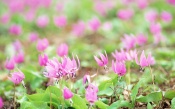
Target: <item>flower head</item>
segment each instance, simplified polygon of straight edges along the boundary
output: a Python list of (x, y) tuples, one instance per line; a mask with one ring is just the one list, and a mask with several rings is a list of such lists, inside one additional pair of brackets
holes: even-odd
[(19, 36), (22, 32), (22, 29), (20, 25), (12, 25), (9, 29), (9, 33), (13, 35)]
[(72, 98), (73, 96), (73, 94), (66, 86), (63, 90), (63, 95), (65, 100), (66, 98), (66, 100)]
[(161, 25), (157, 23), (152, 23), (150, 26), (150, 32), (153, 34), (157, 34), (161, 33)]
[(128, 61), (131, 61), (135, 60), (135, 56), (137, 55), (136, 50), (131, 50), (127, 52), (126, 51), (126, 56)]
[(13, 70), (15, 66), (15, 62), (13, 58), (9, 58), (11, 59), (7, 59), (5, 63), (5, 68), (9, 70)]
[(58, 27), (64, 27), (66, 25), (67, 21), (66, 16), (57, 16), (59, 17), (54, 17), (54, 24)]
[(18, 63), (19, 64), (24, 62), (24, 54), (21, 50), (16, 56), (14, 56), (15, 63)]
[(155, 10), (150, 10), (152, 11), (148, 11), (145, 15), (145, 19), (149, 22), (151, 23), (155, 23), (156, 19), (157, 21), (158, 16), (158, 12)]
[(57, 49), (57, 54), (61, 57), (66, 56), (68, 53), (68, 45), (65, 43), (64, 43), (60, 44), (60, 45)]
[(93, 19), (89, 21), (89, 25), (91, 29), (91, 30), (96, 31), (97, 31), (100, 26), (100, 24), (101, 24), (99, 19), (97, 18), (93, 18)]
[(68, 75), (68, 76), (75, 77), (76, 70), (77, 72), (80, 67), (80, 62), (78, 56), (76, 56), (77, 60), (74, 58), (74, 55), (72, 61), (68, 56), (66, 59), (67, 65), (66, 63), (65, 69)]
[(48, 61), (48, 57), (45, 53), (44, 55), (39, 55), (38, 59), (40, 66), (46, 66), (46, 65)]
[(31, 42), (35, 42), (38, 38), (38, 33), (34, 32), (33, 32), (29, 34), (29, 39)]
[(43, 51), (48, 47), (49, 43), (47, 39), (45, 38), (43, 39), (39, 39), (37, 43), (37, 50), (39, 51)]
[(112, 56), (118, 61), (125, 61), (127, 59), (125, 51), (124, 51), (122, 48), (120, 52), (116, 50), (113, 54), (112, 52)]
[(10, 20), (10, 15), (5, 13), (5, 15), (4, 13), (1, 17), (0, 15), (0, 22), (4, 24), (7, 24)]
[(98, 97), (97, 98), (98, 87), (94, 86), (96, 85), (91, 84), (90, 83), (86, 89), (86, 95), (85, 93), (86, 99), (87, 101), (92, 104), (96, 101), (97, 101)]
[(133, 35), (129, 35), (125, 34), (124, 36), (125, 37), (121, 39), (124, 46), (127, 50), (134, 48), (136, 44), (136, 37)]
[(11, 74), (11, 77), (9, 77), (9, 81), (10, 80), (15, 84), (20, 84), (23, 80), (25, 78), (24, 74), (20, 71), (19, 72), (15, 72)]
[(108, 58), (105, 50), (105, 55), (101, 53), (99, 54), (101, 59), (100, 59), (96, 56), (94, 56), (94, 58), (99, 66), (106, 66), (108, 63)]
[(90, 83), (90, 75), (89, 74), (85, 74), (83, 78), (83, 84)]
[(20, 51), (22, 47), (21, 42), (18, 40), (16, 40), (16, 41), (12, 43), (14, 48), (16, 51)]
[(74, 57), (72, 58), (74, 59), (70, 59), (70, 58), (65, 56), (64, 59), (63, 57), (60, 63), (55, 57), (53, 60), (48, 60), (46, 67), (46, 72), (44, 72), (44, 76), (48, 77), (49, 78), (59, 78), (65, 76), (69, 76), (74, 77), (76, 72), (80, 67), (80, 63), (78, 58), (78, 56), (76, 61)]
[(46, 27), (49, 23), (49, 19), (48, 16), (44, 15), (40, 16), (39, 16), (36, 22), (36, 23), (38, 27), (42, 28)]
[(148, 5), (148, 0), (137, 0), (137, 4), (140, 9), (143, 9), (147, 7)]
[(118, 11), (117, 16), (119, 19), (123, 20), (127, 20), (131, 19), (134, 14), (134, 12), (130, 9), (122, 9)]
[(144, 34), (138, 34), (136, 38), (136, 40), (137, 44), (141, 46), (142, 45), (144, 45), (147, 41), (147, 37), (144, 36)]
[(167, 12), (168, 11), (163, 11), (161, 14), (161, 19), (166, 22), (171, 22), (172, 21), (172, 17), (171, 13)]
[(74, 35), (78, 36), (82, 36), (86, 28), (86, 26), (84, 22), (83, 21), (79, 21), (78, 23), (73, 25), (72, 32)]
[(4, 104), (3, 101), (3, 100), (0, 96), (0, 108), (2, 108)]
[(141, 56), (140, 57), (140, 61), (138, 61), (137, 53), (135, 57), (136, 64), (140, 65), (142, 68), (155, 64), (155, 61), (151, 54), (150, 53), (146, 59), (146, 57), (143, 49)]
[(124, 62), (120, 62), (116, 61), (117, 62), (112, 61), (112, 67), (113, 71), (119, 75), (120, 76), (122, 76), (126, 74), (126, 67)]

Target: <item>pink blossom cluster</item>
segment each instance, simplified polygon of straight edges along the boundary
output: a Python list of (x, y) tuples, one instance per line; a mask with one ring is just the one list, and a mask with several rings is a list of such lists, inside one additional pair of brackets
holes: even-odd
[(20, 71), (18, 72), (13, 72), (11, 75), (11, 77), (9, 77), (10, 82), (11, 81), (16, 85), (21, 83), (25, 77), (25, 75)]
[(109, 11), (115, 7), (115, 1), (104, 1), (98, 0), (94, 0), (94, 10), (99, 14), (102, 16), (106, 16), (108, 12)]
[(24, 52), (23, 52), (21, 44), (19, 40), (16, 40), (16, 41), (12, 43), (15, 51), (15, 55), (7, 59), (5, 63), (5, 68), (8, 70), (13, 70), (15, 68), (15, 64), (20, 64), (24, 62)]
[[(137, 54), (136, 50), (124, 51), (122, 48), (121, 51), (117, 51), (117, 49), (113, 54), (112, 52), (112, 56), (116, 59), (114, 60), (112, 60), (112, 70), (117, 74), (120, 76), (121, 76), (125, 75), (127, 71), (126, 68), (126, 64), (125, 66), (126, 61), (131, 61), (131, 62), (135, 61), (137, 65), (138, 65), (142, 68), (156, 64), (155, 63), (155, 61), (150, 52), (146, 58), (145, 54), (143, 49), (141, 56), (140, 57), (140, 61), (138, 61), (138, 52)], [(106, 51), (104, 56), (101, 52), (100, 54), (100, 58), (97, 58), (97, 56), (94, 56), (95, 59), (98, 65), (101, 66), (106, 67), (108, 63), (108, 57), (106, 53)], [(83, 78), (84, 82), (87, 81), (87, 76), (84, 80)]]
[(45, 67), (46, 71), (46, 72), (43, 73), (45, 77), (50, 78), (60, 78), (64, 76), (71, 77), (75, 77), (76, 73), (80, 67), (80, 62), (78, 57), (76, 55), (76, 59), (75, 60), (74, 55), (72, 59), (71, 59), (68, 57), (66, 56), (62, 58), (61, 61), (58, 61), (56, 58), (48, 60), (48, 62), (47, 62)]
[(87, 88), (86, 87), (86, 91), (85, 95), (86, 99), (90, 104), (94, 104), (94, 102), (98, 100), (97, 94), (98, 92), (98, 87), (92, 84), (89, 84)]
[(147, 40), (147, 37), (143, 34), (139, 34), (135, 36), (133, 35), (129, 35), (125, 34), (124, 36), (125, 37), (121, 39), (125, 49), (129, 50), (135, 47), (137, 44), (141, 46), (142, 45), (146, 44)]
[(171, 22), (172, 21), (172, 17), (173, 17), (171, 13), (167, 11), (162, 11), (159, 16), (159, 13), (155, 10), (151, 10), (147, 12), (146, 11), (145, 18), (146, 20), (151, 23), (154, 23), (160, 19), (165, 22)]

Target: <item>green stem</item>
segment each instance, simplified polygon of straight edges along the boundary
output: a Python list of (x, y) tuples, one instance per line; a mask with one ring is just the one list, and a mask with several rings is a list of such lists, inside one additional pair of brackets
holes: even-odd
[(154, 76), (152, 72), (151, 66), (149, 66), (150, 71), (152, 78), (152, 82), (154, 89), (155, 92), (155, 85), (154, 80)]
[(50, 88), (49, 86), (50, 98), (50, 109), (52, 109), (52, 103), (51, 105), (52, 100)]
[(15, 103), (16, 99), (15, 101), (16, 95), (15, 93), (16, 87), (14, 83), (14, 101), (13, 106), (14, 104), (14, 109), (16, 109), (16, 105)]
[(130, 64), (129, 62), (128, 69), (128, 76), (129, 76), (128, 80), (129, 86), (131, 82), (130, 75)]

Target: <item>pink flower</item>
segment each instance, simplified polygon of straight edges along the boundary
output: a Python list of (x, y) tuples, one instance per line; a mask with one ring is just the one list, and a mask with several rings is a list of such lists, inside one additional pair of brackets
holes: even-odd
[(18, 63), (19, 64), (24, 62), (24, 54), (21, 50), (17, 55), (14, 56), (15, 63)]
[(107, 9), (105, 4), (103, 2), (99, 1), (100, 2), (95, 2), (94, 5), (94, 10), (101, 15), (104, 16), (107, 14), (108, 9)]
[(139, 46), (140, 44), (140, 46), (145, 44), (147, 41), (147, 37), (144, 36), (144, 34), (138, 34), (136, 38), (136, 40), (138, 44)]
[(2, 24), (7, 24), (10, 20), (10, 15), (8, 14), (3, 14), (0, 18), (1, 25)]
[(37, 19), (36, 23), (38, 27), (42, 28), (46, 27), (49, 23), (49, 19), (48, 16), (44, 15), (40, 16), (37, 18)]
[(80, 62), (78, 56), (76, 56), (77, 60), (75, 60), (74, 55), (72, 61), (71, 59), (67, 57), (66, 59), (67, 63), (65, 69), (68, 75), (68, 76), (75, 77), (75, 72), (78, 71), (79, 67), (80, 69)]
[(92, 29), (90, 30), (97, 31), (98, 30), (101, 24), (99, 19), (98, 18), (94, 18), (89, 21), (89, 27)]
[(21, 35), (22, 31), (22, 29), (20, 25), (12, 25), (9, 29), (9, 33), (12, 35), (16, 35), (17, 36)]
[(31, 42), (35, 42), (38, 38), (38, 33), (34, 32), (33, 32), (29, 34), (29, 39)]
[(153, 10), (149, 11), (145, 14), (145, 19), (151, 23), (153, 23), (157, 20), (158, 16), (158, 15), (157, 11)]
[(117, 50), (113, 53), (112, 54), (113, 57), (118, 61), (125, 61), (127, 59), (125, 51), (122, 49), (121, 50), (119, 53)]
[(94, 56), (94, 58), (99, 66), (106, 66), (108, 63), (108, 58), (105, 50), (105, 56), (101, 53), (99, 54), (101, 59), (100, 59), (96, 56)]
[(134, 50), (130, 50), (129, 52), (126, 52), (126, 56), (128, 61), (132, 61), (135, 60), (136, 54), (137, 56), (136, 50), (132, 51)]
[(122, 20), (127, 20), (131, 19), (134, 14), (134, 12), (130, 9), (120, 9), (117, 14), (117, 17)]
[(157, 23), (155, 24), (156, 23), (152, 23), (150, 26), (150, 32), (153, 34), (157, 34), (161, 33), (161, 25)]
[(47, 39), (45, 38), (43, 39), (38, 39), (37, 46), (37, 50), (39, 51), (43, 51), (48, 47), (49, 43)]
[(0, 108), (3, 108), (4, 102), (3, 104), (3, 100), (0, 96)]
[(124, 48), (126, 48), (128, 50), (134, 48), (136, 44), (136, 37), (133, 35), (129, 35), (125, 34), (124, 36), (125, 37), (121, 39), (123, 44), (124, 44)]
[(57, 49), (57, 54), (61, 57), (62, 57), (68, 54), (68, 49), (69, 49), (67, 44), (66, 43), (62, 43), (62, 45), (61, 43)]
[(66, 16), (57, 16), (59, 17), (54, 17), (54, 24), (58, 27), (64, 27), (67, 23), (67, 21)]
[(46, 66), (48, 61), (48, 57), (45, 53), (44, 55), (39, 55), (38, 59), (40, 66)]
[(167, 0), (167, 3), (171, 4), (169, 5), (174, 5), (175, 7), (175, 0)]
[(14, 0), (10, 0), (9, 4), (7, 5), (9, 5), (9, 9), (11, 12), (12, 13), (18, 13), (23, 11), (25, 7), (24, 2), (25, 1), (18, 0), (12, 1)]
[(157, 44), (161, 42), (165, 41), (165, 37), (160, 33), (156, 34), (153, 35), (154, 39), (154, 43)]
[(22, 48), (21, 42), (19, 40), (15, 40), (17, 41), (13, 42), (13, 46), (16, 51), (20, 51)]
[(44, 72), (44, 76), (48, 78), (59, 78), (63, 76), (66, 72), (65, 72), (63, 67), (61, 65), (55, 57), (53, 60), (48, 60), (46, 67), (46, 72)]
[(83, 21), (79, 21), (78, 23), (73, 25), (72, 33), (77, 36), (82, 36), (85, 30), (85, 23)]
[(138, 60), (137, 54), (135, 57), (136, 64), (141, 66), (142, 68), (155, 64), (155, 60), (154, 59), (151, 55), (150, 53), (146, 59), (146, 57), (143, 49), (141, 56), (140, 57), (140, 63)]
[(166, 22), (171, 22), (172, 21), (172, 17), (171, 13), (165, 11), (161, 13), (161, 19)]
[(15, 63), (13, 58), (8, 59), (10, 60), (7, 59), (5, 63), (5, 68), (9, 70), (13, 70), (15, 66)]
[(64, 99), (68, 100), (69, 99), (73, 97), (73, 93), (66, 87), (63, 89), (63, 93)]
[(80, 63), (78, 58), (77, 56), (77, 60), (75, 60), (74, 56), (72, 60), (68, 57), (64, 57), (60, 63), (55, 57), (53, 60), (50, 60), (47, 62), (46, 69), (47, 72), (44, 72), (44, 76), (48, 77), (49, 78), (59, 78), (63, 76), (67, 76), (70, 77), (68, 76), (74, 77), (76, 72), (80, 67)]
[(26, 21), (28, 22), (32, 22), (34, 20), (35, 16), (36, 13), (34, 9), (31, 9), (25, 13), (24, 16)]
[(120, 76), (122, 76), (126, 74), (126, 67), (124, 62), (120, 62), (116, 61), (117, 62), (112, 61), (112, 67), (113, 71), (119, 75)]
[(23, 80), (25, 78), (24, 74), (20, 71), (19, 72), (15, 72), (11, 74), (11, 77), (9, 77), (9, 81), (10, 80), (15, 84), (20, 84)]
[(102, 27), (104, 31), (111, 31), (113, 27), (111, 22), (105, 22)]
[(90, 83), (90, 75), (89, 74), (85, 74), (83, 78), (83, 84)]
[(146, 8), (148, 5), (148, 0), (138, 0), (136, 1), (139, 8), (142, 9)]
[(91, 84), (90, 83), (86, 89), (86, 95), (85, 93), (86, 99), (87, 101), (92, 104), (96, 101), (97, 101), (98, 97), (97, 98), (98, 87), (94, 86), (96, 85)]

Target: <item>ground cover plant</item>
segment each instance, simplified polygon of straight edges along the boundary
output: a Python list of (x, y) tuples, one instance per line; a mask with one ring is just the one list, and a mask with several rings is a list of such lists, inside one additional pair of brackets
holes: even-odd
[(175, 0), (63, 0), (1, 0), (0, 3), (0, 108), (5, 109), (175, 109), (175, 53), (174, 49), (175, 45)]

